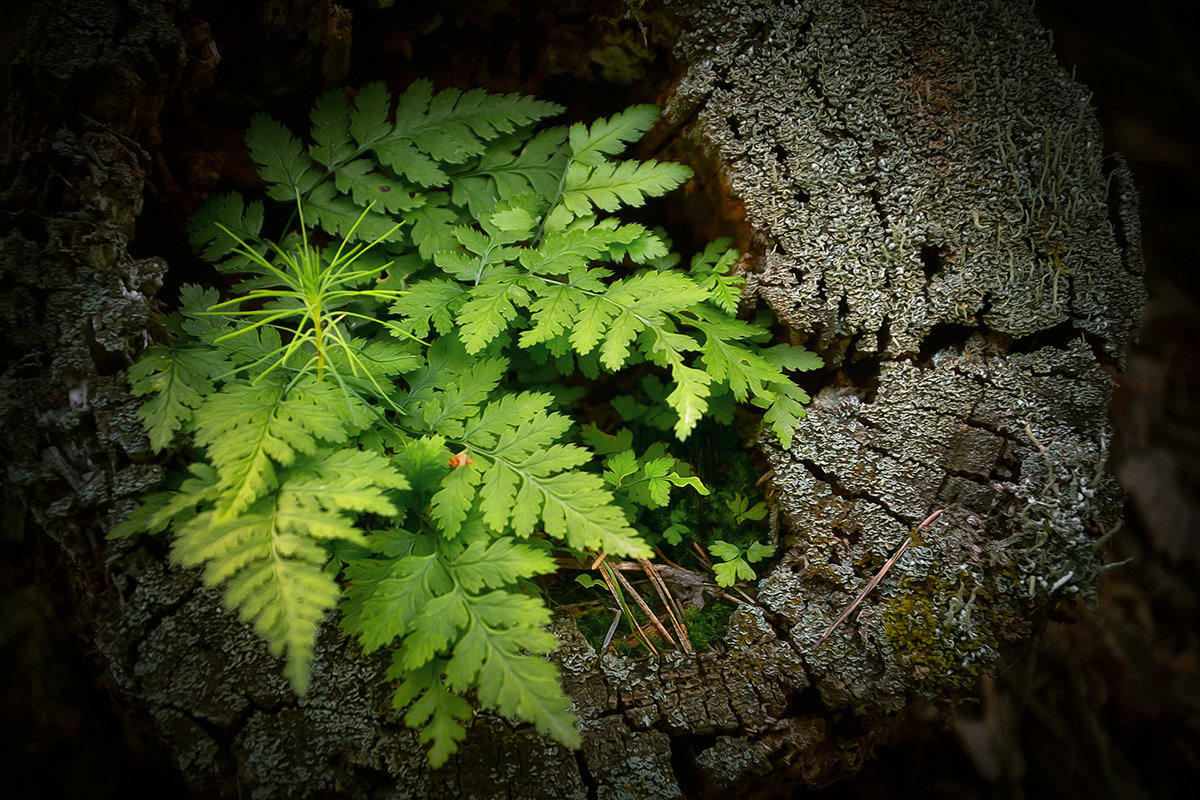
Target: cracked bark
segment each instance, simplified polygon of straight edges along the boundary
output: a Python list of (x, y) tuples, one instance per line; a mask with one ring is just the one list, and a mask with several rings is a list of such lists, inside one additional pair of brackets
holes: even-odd
[[(855, 772), (914, 696), (951, 704), (980, 671), (1027, 643), (1045, 609), (1062, 599), (1091, 598), (1100, 567), (1095, 541), (1121, 519), (1120, 489), (1105, 469), (1108, 397), (1143, 299), (1135, 193), (1121, 158), (1101, 159), (1101, 135), (1083, 90), (1059, 67), (1031, 13), (1004, 3), (795, 4), (748, 0), (669, 4), (634, 14), (649, 29), (673, 19), (683, 30), (671, 42), (683, 70), (667, 98), (660, 146), (716, 165), (695, 204), (744, 218), (740, 236), (758, 257), (750, 282), (780, 320), (828, 361), (811, 414), (791, 451), (762, 444), (775, 470), (775, 499), (785, 521), (786, 554), (758, 588), (763, 606), (735, 613), (723, 652), (645, 661), (602, 660), (566, 623), (559, 626), (564, 683), (579, 711), (585, 746), (575, 754), (493, 716), (479, 715), (458, 756), (443, 770), (429, 771), (417, 739), (389, 709), (380, 663), (365, 660), (329, 626), (320, 643), (309, 697), (296, 701), (258, 640), (189, 575), (169, 570), (155, 542), (102, 543), (103, 532), (162, 476), (141, 433), (122, 373), (154, 323), (150, 304), (168, 266), (161, 258), (130, 255), (149, 173), (161, 166), (162, 109), (203, 88), (215, 67), (208, 27), (184, 1), (42, 0), (29, 24), (28, 58), (14, 67), (0, 233), (5, 365), (1, 384), (7, 505), (58, 547), (75, 606), (116, 696), (162, 745), (199, 796), (480, 797), (770, 797), (799, 785), (820, 786)], [(319, 81), (337, 82), (348, 68), (347, 19), (331, 2), (264, 4), (278, 37), (297, 37), (295, 10), (315, 8), (304, 62)], [(915, 525), (936, 507), (947, 511), (936, 529), (913, 546), (852, 618), (818, 651), (815, 640)]]

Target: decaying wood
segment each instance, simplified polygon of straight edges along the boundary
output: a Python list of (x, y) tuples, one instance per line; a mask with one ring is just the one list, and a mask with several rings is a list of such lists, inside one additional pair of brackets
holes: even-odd
[[(1106, 157), (1086, 92), (1053, 59), (1046, 37), (1026, 7), (1005, 2), (791, 3), (757, 0), (631, 4), (630, 16), (650, 30), (681, 30), (672, 45), (683, 70), (666, 100), (663, 146), (718, 166), (694, 184), (698, 206), (735, 199), (757, 259), (749, 281), (782, 322), (829, 362), (809, 418), (791, 450), (763, 445), (772, 463), (785, 555), (732, 620), (723, 651), (636, 661), (598, 656), (568, 623), (559, 625), (564, 685), (575, 700), (585, 744), (578, 754), (485, 713), (448, 768), (430, 772), (417, 739), (389, 706), (382, 664), (364, 658), (329, 625), (321, 638), (309, 696), (295, 699), (262, 644), (189, 575), (169, 569), (154, 542), (103, 543), (104, 531), (160, 479), (122, 374), (154, 325), (151, 305), (168, 264), (130, 255), (148, 174), (161, 164), (162, 109), (206, 90), (222, 47), (185, 1), (40, 0), (30, 21), (27, 59), (15, 67), (0, 215), (4, 371), (0, 386), (7, 503), (61, 549), (81, 621), (122, 704), (162, 743), (198, 796), (573, 798), (774, 797), (794, 786), (819, 786), (855, 772), (907, 702), (922, 694), (947, 703), (1005, 650), (1026, 643), (1040, 614), (1059, 599), (1091, 598), (1100, 564), (1095, 541), (1121, 518), (1120, 490), (1104, 468), (1110, 383), (1141, 305), (1141, 259), (1133, 184), (1120, 158)], [(282, 36), (304, 10), (323, 9), (329, 53), (305, 43), (316, 83), (344, 75), (349, 29), (332, 2), (262, 3)], [(819, 637), (914, 524), (944, 508), (938, 527), (920, 539), (818, 651)]]

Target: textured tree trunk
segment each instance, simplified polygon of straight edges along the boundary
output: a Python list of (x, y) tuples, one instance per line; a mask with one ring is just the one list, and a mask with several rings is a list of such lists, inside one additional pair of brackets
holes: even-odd
[[(233, 167), (211, 152), (168, 147), (219, 95), (221, 61), (245, 69), (246, 96), (267, 104), (283, 85), (312, 89), (352, 78), (350, 14), (327, 0), (246, 4), (236, 12), (264, 27), (255, 41), (216, 34), (218, 10), (150, 0), (40, 0), (29, 20), (26, 57), (14, 66), (0, 212), (4, 368), (0, 389), (6, 508), (40, 558), (66, 574), (76, 621), (119, 703), (163, 747), (197, 796), (614, 798), (775, 797), (795, 786), (820, 786), (854, 773), (909, 703), (922, 696), (950, 709), (981, 673), (1026, 644), (1049, 608), (1063, 600), (1092, 598), (1100, 564), (1097, 542), (1120, 522), (1121, 490), (1106, 470), (1108, 397), (1143, 300), (1136, 195), (1120, 157), (1102, 158), (1102, 137), (1083, 88), (1058, 66), (1031, 11), (1006, 2), (794, 3), (768, 0), (631, 5), (616, 35), (585, 26), (576, 37), (608, 37), (593, 62), (608, 80), (634, 82), (669, 48), (676, 67), (651, 66), (671, 80), (656, 146), (702, 166), (687, 200), (696, 214), (735, 222), (751, 254), (750, 284), (795, 337), (823, 355), (829, 367), (811, 382), (817, 401), (790, 451), (765, 443), (785, 554), (758, 587), (759, 604), (735, 612), (722, 653), (602, 662), (568, 622), (558, 625), (565, 687), (575, 700), (585, 744), (577, 753), (483, 713), (450, 766), (431, 772), (422, 747), (389, 705), (382, 664), (365, 660), (329, 623), (320, 642), (309, 696), (293, 698), (262, 643), (190, 575), (167, 567), (161, 541), (103, 542), (104, 534), (161, 475), (139, 425), (123, 372), (154, 330), (154, 295), (171, 274), (149, 226), (138, 227), (144, 192), (187, 194), (160, 205), (184, 212)], [(921, 531), (864, 603), (818, 646), (824, 632), (923, 519), (943, 510), (933, 529)], [(292, 67), (271, 67), (254, 49), (287, 56)]]

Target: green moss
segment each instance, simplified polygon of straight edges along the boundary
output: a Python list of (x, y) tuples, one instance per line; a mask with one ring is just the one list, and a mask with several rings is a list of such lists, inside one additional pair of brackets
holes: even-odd
[[(615, 616), (612, 609), (598, 605), (572, 614), (580, 632), (599, 654)], [(620, 656), (635, 654), (639, 649), (638, 644), (627, 639), (624, 634), (629, 628), (628, 623), (623, 623), (609, 643), (609, 649)]]
[(699, 651), (709, 649), (723, 639), (729, 620), (735, 608), (730, 602), (709, 603), (703, 609), (685, 608), (683, 614), (683, 621), (688, 631), (689, 637), (694, 648)]
[(964, 579), (950, 585), (936, 575), (918, 579), (904, 578), (883, 615), (884, 632), (900, 663), (907, 666), (915, 689), (923, 695), (936, 699), (971, 690), (984, 666), (993, 660), (998, 643), (994, 630), (1002, 622), (1000, 608), (990, 593)]

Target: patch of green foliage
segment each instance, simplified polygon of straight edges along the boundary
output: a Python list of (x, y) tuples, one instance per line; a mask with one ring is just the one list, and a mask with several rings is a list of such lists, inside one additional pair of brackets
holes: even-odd
[(443, 765), (462, 739), (474, 706), (491, 707), (575, 747), (581, 741), (554, 667), (542, 657), (556, 647), (544, 601), (529, 590), (531, 578), (555, 571), (554, 549), (641, 557), (652, 552), (640, 511), (667, 508), (674, 490), (708, 491), (660, 442), (634, 450), (625, 434), (576, 427), (579, 385), (642, 363), (660, 382), (647, 410), (664, 434), (685, 441), (704, 417), (727, 415), (737, 402), (762, 408), (764, 425), (787, 446), (809, 398), (786, 374), (820, 365), (803, 347), (771, 343), (766, 326), (735, 317), (740, 285), (728, 248), (710, 247), (683, 270), (662, 235), (610, 214), (676, 188), (691, 176), (685, 165), (618, 158), (656, 121), (657, 109), (640, 105), (591, 124), (537, 128), (558, 106), (526, 97), (433, 89), (419, 81), (395, 98), (382, 84), (324, 95), (314, 106), (307, 141), (264, 114), (254, 118), (246, 138), (270, 199), (292, 210), (292, 218), (278, 235), (267, 232), (265, 201), (231, 194), (209, 200), (192, 219), (191, 242), (219, 271), (239, 277), (225, 300), (212, 289), (184, 286), (180, 310), (168, 317), (169, 340), (151, 347), (129, 373), (154, 450), (175, 450), (191, 463), (112, 533), (171, 532), (173, 561), (202, 569), (202, 577), (286, 662), (285, 673), (296, 693), (306, 692), (319, 625), (339, 605), (342, 628), (368, 651), (390, 652), (395, 706), (428, 746), (430, 764)]
[(692, 645), (699, 651), (710, 649), (722, 641), (730, 618), (735, 609), (734, 605), (727, 603), (711, 603), (702, 608), (685, 608), (683, 612), (683, 622), (687, 627)]

